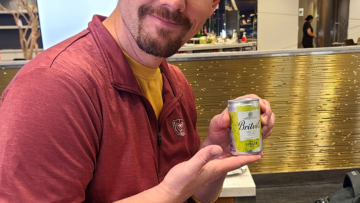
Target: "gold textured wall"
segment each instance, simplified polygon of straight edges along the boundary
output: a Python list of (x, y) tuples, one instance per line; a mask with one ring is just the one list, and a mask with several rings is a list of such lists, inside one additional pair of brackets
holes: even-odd
[[(276, 124), (272, 136), (264, 141), (264, 158), (258, 162), (250, 165), (251, 173), (287, 172), (360, 167), (360, 92), (359, 88), (360, 74), (360, 64), (359, 59), (360, 53), (350, 54), (316, 55), (283, 57), (218, 60), (177, 62), (171, 62), (181, 69), (194, 89), (198, 114), (198, 128), (203, 141), (206, 136), (209, 122), (212, 117), (222, 111), (227, 106), (227, 100), (246, 94), (254, 93), (270, 101), (274, 112), (277, 117)], [(0, 69), (0, 94), (18, 70), (19, 69)]]
[(18, 71), (20, 69), (16, 68), (7, 68), (0, 67), (0, 99), (4, 90)]
[(271, 102), (272, 109), (277, 118), (275, 127), (272, 136), (264, 141), (264, 158), (258, 162), (250, 165), (251, 173), (287, 172), (360, 167), (360, 155), (359, 151), (360, 143), (360, 92), (359, 88), (360, 70), (359, 53), (352, 54), (317, 55), (282, 57), (219, 60), (179, 62), (172, 62), (182, 70), (192, 86), (195, 94), (198, 113), (198, 127), (202, 140), (206, 138), (209, 121), (212, 117), (226, 108), (227, 100), (246, 94), (254, 93)]

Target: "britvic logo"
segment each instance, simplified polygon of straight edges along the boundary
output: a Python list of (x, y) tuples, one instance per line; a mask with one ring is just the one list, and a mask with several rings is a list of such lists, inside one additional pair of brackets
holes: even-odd
[(177, 136), (181, 136), (181, 137), (185, 136), (185, 127), (183, 123), (183, 119), (176, 119), (172, 121), (172, 123), (173, 129), (175, 133)]

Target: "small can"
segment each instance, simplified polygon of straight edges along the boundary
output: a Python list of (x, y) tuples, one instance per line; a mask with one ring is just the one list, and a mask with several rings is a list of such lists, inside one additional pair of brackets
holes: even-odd
[(258, 154), (262, 152), (262, 141), (261, 118), (260, 104), (258, 98), (246, 98), (244, 99), (237, 99), (228, 101), (228, 110), (230, 117), (230, 128), (229, 132), (230, 140), (230, 150), (232, 155), (251, 155)]

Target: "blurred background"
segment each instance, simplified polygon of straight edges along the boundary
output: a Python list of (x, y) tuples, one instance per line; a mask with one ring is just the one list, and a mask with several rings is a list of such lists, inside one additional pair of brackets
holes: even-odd
[[(227, 105), (227, 101), (246, 94), (255, 94), (270, 101), (273, 111), (277, 118), (272, 136), (264, 141), (264, 159), (248, 166), (256, 185), (257, 202), (312, 202), (341, 188), (342, 179), (346, 172), (360, 169), (360, 92), (359, 88), (360, 74), (360, 39), (360, 0), (221, 0), (218, 6), (199, 32), (180, 49), (178, 53), (168, 59), (169, 63), (179, 66), (194, 90), (198, 116), (198, 128), (202, 141), (206, 139), (209, 122), (213, 116), (222, 112)], [(80, 0), (75, 1), (65, 0), (0, 0), (0, 88), (0, 95), (21, 67), (42, 51), (87, 28), (87, 24), (95, 13), (108, 16), (115, 7), (117, 0), (96, 1)], [(303, 27), (309, 14), (314, 17), (311, 26), (316, 37), (312, 42), (313, 48), (303, 48), (302, 42), (304, 35)], [(23, 40), (32, 42), (33, 46), (25, 44)], [(36, 38), (31, 38), (31, 33), (35, 33)], [(18, 3), (27, 2), (26, 6)]]

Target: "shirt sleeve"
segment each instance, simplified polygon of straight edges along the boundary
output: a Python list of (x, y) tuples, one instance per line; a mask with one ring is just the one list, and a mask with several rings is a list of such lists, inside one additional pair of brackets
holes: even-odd
[(96, 158), (99, 148), (98, 134), (100, 123), (99, 118), (87, 94), (76, 81), (64, 73), (50, 68), (38, 68), (27, 72), (18, 77), (10, 85), (4, 93), (0, 105), (0, 202), (83, 202), (85, 198), (85, 191), (88, 184), (91, 180), (96, 163)]
[(310, 22), (307, 22), (306, 25), (306, 29), (310, 29), (308, 28), (312, 29), (311, 28)]

